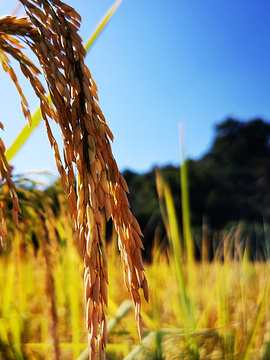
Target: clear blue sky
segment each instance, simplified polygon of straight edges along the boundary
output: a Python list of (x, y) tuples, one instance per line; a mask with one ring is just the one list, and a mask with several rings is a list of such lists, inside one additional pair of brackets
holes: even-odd
[[(86, 62), (99, 88), (100, 105), (114, 135), (113, 152), (121, 170), (130, 169), (141, 172), (151, 169), (153, 165), (180, 164), (179, 123), (184, 125), (186, 156), (197, 159), (207, 152), (212, 143), (215, 125), (230, 116), (242, 120), (248, 120), (259, 117), (270, 121), (270, 2), (266, 0), (151, 0), (123, 0), (117, 12), (88, 55)], [(16, 173), (33, 169), (48, 169), (55, 172), (54, 158), (42, 124), (35, 132), (21, 151), (12, 161)], [(8, 146), (24, 124), (24, 119), (19, 107), (19, 98), (13, 85), (6, 74), (0, 69), (1, 93), (1, 120), (6, 127), (2, 137)], [(70, 0), (66, 2), (75, 7), (82, 16), (81, 37), (86, 40), (102, 16), (114, 2), (107, 0)], [(0, 0), (0, 15), (8, 14), (16, 5), (16, 1)], [(33, 110), (37, 107), (38, 102), (30, 88), (26, 86), (26, 94)]]

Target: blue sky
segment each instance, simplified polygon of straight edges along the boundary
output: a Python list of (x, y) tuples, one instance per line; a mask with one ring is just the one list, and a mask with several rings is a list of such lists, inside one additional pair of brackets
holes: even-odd
[[(118, 10), (87, 56), (86, 62), (99, 88), (100, 105), (114, 135), (113, 152), (121, 170), (128, 168), (140, 172), (147, 171), (155, 165), (180, 164), (179, 123), (183, 124), (185, 141), (185, 151), (188, 157), (198, 159), (209, 150), (213, 140), (215, 125), (230, 116), (240, 120), (251, 120), (257, 116), (270, 121), (270, 2), (266, 0), (172, 0), (138, 1), (124, 0)], [(16, 173), (34, 169), (46, 169), (56, 172), (53, 154), (48, 142), (43, 123), (12, 161)], [(1, 120), (6, 128), (2, 135), (7, 147), (24, 125), (24, 119), (19, 106), (19, 98), (13, 85), (6, 74), (1, 69), (0, 73), (1, 89)], [(75, 7), (82, 16), (81, 37), (86, 40), (102, 16), (114, 2), (107, 0), (69, 0), (69, 4)], [(0, 14), (5, 15), (15, 8), (17, 2), (12, 0), (0, 0)], [(38, 105), (38, 101), (25, 81), (21, 80), (33, 112)], [(56, 137), (60, 138), (57, 128), (53, 127)]]

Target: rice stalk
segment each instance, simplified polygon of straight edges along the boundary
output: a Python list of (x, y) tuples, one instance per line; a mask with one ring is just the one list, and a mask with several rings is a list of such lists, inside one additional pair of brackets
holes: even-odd
[[(193, 332), (196, 328), (195, 319), (195, 314), (194, 314), (196, 294), (196, 269), (195, 264), (194, 243), (194, 239), (192, 238), (190, 210), (189, 195), (188, 170), (188, 163), (184, 151), (184, 140), (183, 131), (180, 127), (180, 144), (181, 148), (182, 164), (180, 170), (181, 198), (182, 212), (183, 234), (184, 241), (186, 253), (187, 273), (187, 290), (189, 298), (190, 325)], [(195, 358), (199, 358), (198, 347), (197, 341), (193, 339), (193, 351)]]
[[(40, 101), (41, 113), (45, 124), (50, 145), (53, 149), (57, 168), (61, 177), (62, 185), (67, 195), (69, 210), (79, 234), (79, 248), (84, 264), (85, 299), (86, 303), (86, 323), (89, 334), (90, 359), (94, 359), (96, 348), (96, 339), (99, 338), (99, 357), (101, 358), (107, 343), (107, 328), (104, 308), (108, 305), (107, 292), (108, 274), (106, 257), (102, 240), (102, 218), (101, 209), (105, 207), (106, 219), (112, 218), (118, 237), (118, 243), (124, 270), (124, 278), (127, 289), (131, 294), (135, 307), (135, 314), (140, 338), (142, 338), (143, 327), (141, 313), (141, 302), (140, 289), (142, 289), (145, 299), (148, 300), (148, 287), (141, 255), (142, 243), (142, 233), (138, 223), (131, 212), (127, 197), (128, 187), (113, 156), (110, 143), (113, 137), (98, 103), (97, 87), (84, 61), (86, 53), (78, 32), (82, 18), (72, 7), (58, 0), (21, 0), (27, 16), (22, 18), (8, 17), (0, 19), (0, 51), (2, 66), (14, 82), (22, 100), (22, 110), (31, 125), (31, 115), (27, 103), (11, 66), (7, 53), (20, 62), (22, 72), (29, 80)], [(0, 145), (0, 170), (2, 178), (6, 180), (11, 192), (13, 203), (14, 222), (18, 224), (18, 214), (20, 210), (14, 184), (11, 179), (11, 169), (4, 154), (5, 149)], [(52, 103), (48, 101), (44, 88), (37, 77), (39, 71), (21, 51), (22, 46), (17, 37), (22, 37), (37, 57), (47, 84)], [(50, 118), (59, 124), (63, 139), (64, 157), (60, 156), (58, 145), (52, 133), (49, 122)], [(5, 245), (6, 231), (4, 225), (0, 229), (3, 247)], [(55, 353), (57, 354), (57, 346), (55, 342)], [(52, 318), (54, 311), (52, 303)]]
[(85, 45), (85, 48), (86, 52), (91, 48), (93, 44), (96, 40), (105, 27), (108, 23), (110, 19), (118, 8), (122, 2), (122, 0), (116, 0), (112, 6), (107, 12), (100, 22), (97, 26), (92, 35), (87, 41)]
[[(166, 274), (162, 273), (163, 279), (161, 278), (160, 267), (162, 266), (161, 255), (161, 246), (158, 246), (158, 239), (156, 233), (155, 235), (154, 243), (152, 253), (153, 255), (151, 267), (150, 281), (152, 285), (151, 297), (149, 301), (152, 306), (152, 315), (150, 319), (149, 317), (150, 322), (150, 326), (147, 328), (153, 328), (156, 330), (158, 330), (160, 326), (160, 320), (161, 322), (160, 316), (162, 312), (162, 304), (159, 299), (160, 295), (160, 290), (158, 286), (160, 282), (166, 280)], [(146, 318), (144, 315), (144, 319)]]
[(176, 276), (178, 284), (181, 309), (181, 315), (183, 319), (183, 326), (187, 341), (188, 343), (190, 329), (192, 329), (192, 324), (190, 310), (190, 305), (188, 297), (186, 290), (186, 279), (184, 274), (183, 253), (181, 245), (181, 238), (174, 206), (173, 199), (169, 186), (165, 183), (162, 177), (160, 170), (156, 168), (156, 178), (158, 194), (162, 213), (168, 236), (169, 242), (171, 247), (173, 262), (175, 268)]

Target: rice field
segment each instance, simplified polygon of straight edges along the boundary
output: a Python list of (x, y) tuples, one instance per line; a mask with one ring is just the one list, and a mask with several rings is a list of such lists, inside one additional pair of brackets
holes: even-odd
[[(229, 235), (224, 234), (223, 244), (216, 253), (213, 261), (203, 260), (197, 263), (194, 257), (189, 256), (174, 219), (175, 213), (168, 202), (173, 201), (166, 189), (164, 193), (165, 209), (164, 220), (168, 222), (169, 239), (175, 239), (165, 248), (159, 238), (155, 239), (152, 263), (145, 265), (149, 286), (149, 303), (142, 302), (143, 338), (140, 342), (132, 302), (124, 284), (122, 266), (117, 243), (117, 234), (113, 231), (112, 240), (107, 246), (108, 272), (109, 276), (107, 317), (108, 329), (108, 342), (106, 350), (107, 359), (250, 359), (266, 360), (270, 358), (269, 267), (269, 263), (249, 262), (248, 251), (242, 248), (236, 232)], [(73, 224), (69, 216), (63, 193), (57, 194), (59, 209), (55, 216), (51, 211), (53, 203), (48, 200), (47, 210), (51, 220), (46, 223), (48, 237), (45, 245), (43, 241), (41, 229), (36, 229), (40, 234), (38, 250), (29, 240), (29, 232), (22, 232), (23, 226), (11, 229), (10, 247), (0, 257), (0, 359), (76, 359), (80, 360), (88, 358), (88, 341), (85, 326), (85, 299), (83, 281), (84, 270), (77, 244), (78, 236), (73, 230)], [(28, 200), (33, 202), (31, 191), (23, 190), (25, 195), (25, 209)], [(40, 190), (35, 190), (35, 196), (41, 195)]]

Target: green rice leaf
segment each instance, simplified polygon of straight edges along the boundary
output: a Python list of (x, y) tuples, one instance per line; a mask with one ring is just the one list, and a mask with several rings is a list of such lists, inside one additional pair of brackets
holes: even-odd
[(7, 159), (8, 163), (13, 158), (23, 145), (30, 136), (34, 130), (39, 124), (42, 117), (40, 108), (38, 108), (32, 117), (32, 123), (30, 128), (28, 124), (25, 125), (19, 134), (10, 147), (6, 150), (5, 155)]
[(108, 23), (111, 18), (120, 5), (122, 1), (123, 0), (117, 0), (108, 11), (102, 19), (94, 31), (94, 32), (89, 38), (85, 45), (85, 50), (88, 51), (92, 46), (95, 41), (100, 34)]

